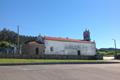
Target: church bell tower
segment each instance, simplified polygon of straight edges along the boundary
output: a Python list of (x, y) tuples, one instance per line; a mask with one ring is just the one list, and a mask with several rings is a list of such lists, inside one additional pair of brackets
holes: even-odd
[(83, 33), (83, 40), (86, 41), (90, 41), (91, 40), (90, 37), (90, 31), (86, 29)]

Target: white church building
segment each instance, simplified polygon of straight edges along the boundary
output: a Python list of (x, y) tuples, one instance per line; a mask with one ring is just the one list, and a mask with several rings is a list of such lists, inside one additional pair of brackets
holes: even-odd
[(96, 49), (95, 42), (87, 41), (80, 40), (76, 39), (64, 38), (50, 37), (45, 37), (45, 48), (46, 46), (45, 50), (45, 54), (52, 54), (67, 55), (95, 55), (96, 53)]
[(83, 34), (84, 39), (82, 40), (78, 39), (64, 38), (59, 37), (55, 37), (43, 36), (45, 37), (39, 36), (37, 41), (31, 41), (26, 44), (23, 48), (25, 50), (23, 50), (25, 54), (27, 53), (31, 55), (40, 55), (44, 54), (51, 55), (51, 54), (58, 55), (79, 55), (77, 56), (81, 55), (92, 56), (96, 55), (96, 46), (95, 42), (90, 40), (90, 34), (89, 30), (85, 30)]

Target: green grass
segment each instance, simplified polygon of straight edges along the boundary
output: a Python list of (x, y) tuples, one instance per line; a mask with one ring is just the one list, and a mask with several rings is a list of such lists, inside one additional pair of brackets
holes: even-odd
[(7, 58), (2, 58), (1, 60), (0, 58), (0, 63), (39, 63), (40, 61), (40, 63), (53, 62), (102, 62), (102, 60), (63, 60), (49, 59), (7, 59), (9, 58), (5, 59)]

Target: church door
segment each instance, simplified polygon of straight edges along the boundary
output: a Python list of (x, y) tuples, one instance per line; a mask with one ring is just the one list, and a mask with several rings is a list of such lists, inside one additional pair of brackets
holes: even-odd
[(39, 48), (36, 48), (35, 52), (37, 56), (39, 53)]
[(81, 54), (80, 50), (77, 51), (78, 55), (82, 55)]

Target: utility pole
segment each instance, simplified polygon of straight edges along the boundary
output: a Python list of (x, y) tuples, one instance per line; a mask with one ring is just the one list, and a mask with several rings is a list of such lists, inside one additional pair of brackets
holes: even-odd
[(116, 46), (116, 40), (115, 39), (111, 39), (114, 41), (114, 45), (115, 55), (117, 55)]
[(20, 54), (20, 45), (19, 41), (20, 43), (19, 32), (19, 26), (17, 26), (17, 35), (18, 33), (17, 40), (17, 53)]

